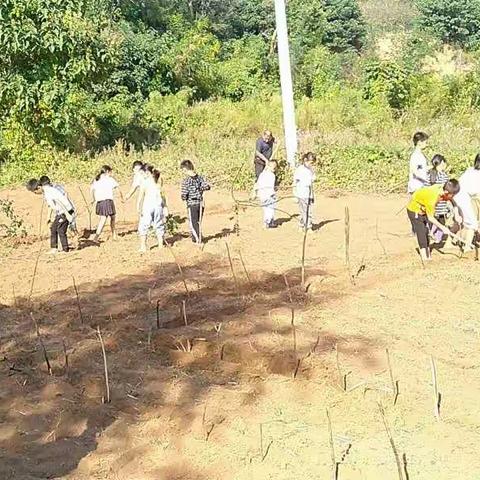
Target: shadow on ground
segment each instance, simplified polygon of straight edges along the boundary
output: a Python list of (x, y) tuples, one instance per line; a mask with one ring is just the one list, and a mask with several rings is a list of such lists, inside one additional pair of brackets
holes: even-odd
[[(325, 356), (337, 343), (355, 351), (355, 355), (369, 363), (375, 340), (361, 337), (340, 338), (332, 333), (312, 331), (296, 319), (295, 314), (311, 303), (322, 305), (342, 297), (342, 290), (337, 287), (322, 291), (319, 297), (308, 296), (301, 287), (298, 270), (286, 272), (289, 284), (287, 289), (284, 276), (261, 271), (248, 272), (236, 258), (234, 264), (237, 274), (234, 281), (226, 259), (204, 254), (202, 263), (183, 268), (184, 278), (175, 263), (163, 264), (148, 272), (119, 278), (114, 281), (78, 285), (79, 299), (71, 289), (35, 299), (32, 306), (24, 299), (19, 299), (16, 307), (0, 307), (1, 334), (0, 365), (3, 376), (0, 396), (0, 478), (32, 480), (64, 476), (75, 470), (82, 459), (97, 448), (103, 432), (126, 415), (138, 420), (143, 415), (168, 409), (181, 431), (186, 431), (198, 416), (196, 406), (204, 402), (213, 387), (242, 384), (246, 375), (260, 379), (256, 384), (255, 396), (262, 394), (261, 380), (270, 375), (297, 376), (308, 379), (315, 375), (331, 375), (321, 367)], [(102, 332), (109, 368), (111, 404), (101, 403), (106, 396), (102, 355), (96, 327)], [(314, 278), (321, 279), (327, 275), (323, 270), (309, 271)], [(296, 332), (295, 347), (292, 339), (292, 310)], [(174, 400), (168, 393), (173, 386), (178, 390)], [(177, 467), (173, 465), (162, 472), (162, 478)], [(44, 350), (51, 368), (49, 375)], [(119, 433), (119, 440), (125, 441), (125, 434)]]

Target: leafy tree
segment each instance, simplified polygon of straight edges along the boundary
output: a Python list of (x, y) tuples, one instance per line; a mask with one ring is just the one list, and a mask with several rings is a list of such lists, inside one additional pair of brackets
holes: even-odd
[(353, 48), (357, 50), (361, 49), (365, 40), (366, 34), (366, 26), (359, 6), (357, 0), (325, 0), (326, 27), (325, 30), (324, 44), (334, 51), (341, 52)]
[(421, 26), (430, 30), (439, 38), (445, 42), (473, 48), (480, 45), (480, 0), (417, 0), (417, 6), (420, 12), (419, 22)]

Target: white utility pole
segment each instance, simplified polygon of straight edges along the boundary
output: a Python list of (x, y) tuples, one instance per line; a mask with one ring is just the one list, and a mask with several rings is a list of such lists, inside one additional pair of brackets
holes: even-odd
[(293, 168), (295, 165), (295, 159), (297, 151), (297, 136), (293, 90), (288, 33), (285, 0), (275, 0), (276, 25), (278, 41), (278, 47), (282, 98), (284, 126), (286, 152), (289, 165)]

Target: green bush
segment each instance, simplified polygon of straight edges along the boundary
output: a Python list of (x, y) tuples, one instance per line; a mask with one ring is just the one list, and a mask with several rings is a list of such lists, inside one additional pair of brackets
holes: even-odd
[(309, 51), (305, 56), (300, 66), (296, 76), (297, 91), (301, 94), (310, 97), (319, 97), (323, 96), (331, 89), (339, 85), (341, 80), (342, 74), (341, 64), (338, 55), (332, 54), (326, 47), (320, 46)]
[(394, 60), (381, 60), (373, 58), (366, 61), (364, 66), (363, 75), (364, 73), (363, 85), (364, 95), (366, 99), (385, 99), (391, 108), (398, 111), (404, 109), (408, 104), (410, 100), (411, 80), (409, 72), (403, 65)]
[(419, 23), (421, 27), (429, 29), (436, 37), (447, 43), (452, 43), (471, 48), (474, 48), (480, 45), (480, 2), (477, 0), (417, 0), (416, 4), (420, 12)]

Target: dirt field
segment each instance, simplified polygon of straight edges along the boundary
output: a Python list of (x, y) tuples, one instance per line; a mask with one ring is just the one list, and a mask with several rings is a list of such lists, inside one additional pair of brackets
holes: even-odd
[[(185, 220), (171, 250), (152, 249), (145, 257), (138, 254), (134, 202), (118, 206), (121, 238), (112, 243), (107, 232), (100, 247), (82, 241), (80, 250), (52, 258), (38, 251), (48, 249), (45, 224), (42, 242), (33, 240), (15, 248), (2, 247), (0, 305), (0, 479), (131, 480), (300, 480), (333, 478), (332, 463), (338, 463), (338, 480), (413, 480), (480, 479), (480, 381), (479, 264), (471, 257), (459, 258), (455, 251), (436, 255), (425, 270), (415, 254), (404, 212), (397, 215), (406, 198), (329, 195), (319, 196), (315, 208), (321, 228), (307, 237), (307, 292), (299, 286), (302, 233), (298, 228), (294, 201), (281, 201), (280, 228), (269, 231), (259, 229), (261, 210), (252, 207), (240, 212), (240, 233), (234, 234), (233, 202), (227, 192), (210, 192), (204, 228), (207, 242), (203, 251), (193, 247), (186, 235)], [(10, 197), (36, 233), (42, 200), (23, 191), (0, 192), (1, 198)], [(351, 210), (351, 284), (344, 260), (344, 206)], [(111, 404), (103, 404), (105, 385), (101, 346), (94, 329), (99, 326), (104, 337), (110, 380)], [(431, 361), (433, 355), (437, 372), (441, 419), (436, 420)], [(169, 190), (170, 210), (184, 218), (184, 210), (175, 187)], [(69, 188), (81, 212), (80, 227), (88, 227), (88, 218), (77, 188)], [(400, 464), (401, 478), (381, 413), (383, 407)], [(394, 384), (399, 383), (396, 403), (385, 349), (389, 350)], [(84, 324), (81, 320), (71, 277), (75, 277)], [(188, 297), (172, 252), (182, 267), (189, 293)], [(41, 343), (44, 344), (53, 374), (48, 374)], [(235, 275), (233, 280), (225, 243), (229, 244)], [(335, 461), (332, 457), (327, 410), (330, 416)], [(38, 323), (39, 339), (30, 312)], [(69, 356), (66, 368), (63, 343)], [(240, 251), (248, 274), (248, 279), (240, 259)]]

